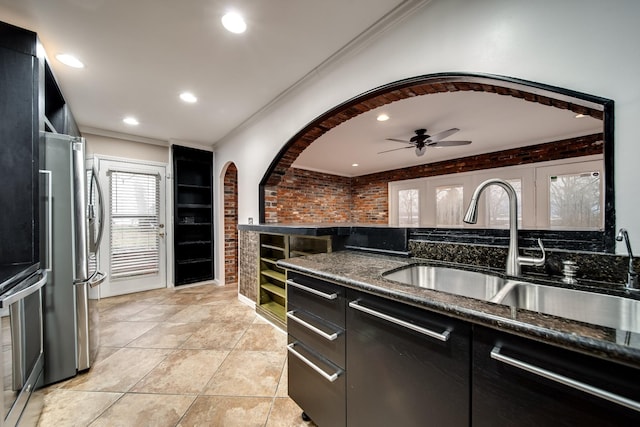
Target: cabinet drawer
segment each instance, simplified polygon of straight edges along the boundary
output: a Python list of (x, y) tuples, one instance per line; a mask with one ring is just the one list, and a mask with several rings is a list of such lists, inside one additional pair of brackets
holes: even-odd
[(290, 334), (288, 350), (288, 394), (318, 426), (339, 427), (346, 425), (346, 374), (342, 369), (326, 361), (311, 350), (298, 342)]
[(303, 310), (289, 303), (289, 310), (287, 313), (287, 325), (288, 333), (295, 339), (337, 365), (343, 369), (345, 366), (345, 334), (344, 330), (326, 322), (321, 319), (307, 313)]
[(323, 319), (341, 328), (345, 327), (345, 290), (340, 286), (302, 274), (289, 271), (287, 274), (287, 293), (288, 303), (296, 307), (302, 308), (306, 312)]

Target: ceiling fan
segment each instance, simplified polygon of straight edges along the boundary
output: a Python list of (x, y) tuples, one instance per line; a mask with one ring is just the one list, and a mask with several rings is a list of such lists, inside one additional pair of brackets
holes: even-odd
[(453, 128), (441, 132), (431, 135), (427, 134), (427, 129), (419, 129), (415, 130), (416, 135), (412, 137), (409, 141), (392, 138), (386, 138), (386, 140), (399, 142), (411, 145), (410, 146), (393, 149), (380, 152), (378, 154), (394, 151), (402, 149), (415, 147), (416, 156), (423, 156), (427, 147), (445, 147), (467, 145), (473, 141), (453, 141), (451, 140), (443, 141), (443, 139), (461, 130), (457, 128)]

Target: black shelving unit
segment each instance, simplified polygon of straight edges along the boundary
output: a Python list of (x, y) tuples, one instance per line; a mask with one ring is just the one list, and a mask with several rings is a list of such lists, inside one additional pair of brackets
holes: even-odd
[(181, 285), (213, 279), (214, 272), (213, 245), (213, 199), (212, 186), (213, 158), (211, 152), (185, 147), (173, 145), (174, 207), (174, 285)]

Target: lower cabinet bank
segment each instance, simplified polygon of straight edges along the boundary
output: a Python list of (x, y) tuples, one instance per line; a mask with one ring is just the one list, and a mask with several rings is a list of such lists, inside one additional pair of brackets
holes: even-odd
[(640, 425), (640, 370), (491, 329), (343, 287), (330, 282), (289, 270), (287, 276), (288, 304), (289, 395), (319, 427), (360, 426), (543, 426), (578, 425), (617, 426)]

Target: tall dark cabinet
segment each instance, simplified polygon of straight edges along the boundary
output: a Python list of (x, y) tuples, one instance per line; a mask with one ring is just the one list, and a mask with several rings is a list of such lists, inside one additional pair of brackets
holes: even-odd
[(29, 274), (37, 269), (39, 261), (39, 200), (38, 195), (39, 121), (38, 100), (39, 64), (36, 55), (36, 34), (5, 23), (0, 22), (0, 204), (2, 211), (0, 218), (0, 284), (26, 269), (32, 269)]
[(173, 160), (174, 198), (174, 285), (181, 285), (214, 279), (213, 242), (213, 188), (212, 184), (213, 170), (213, 157), (211, 152), (174, 145), (172, 148)]

